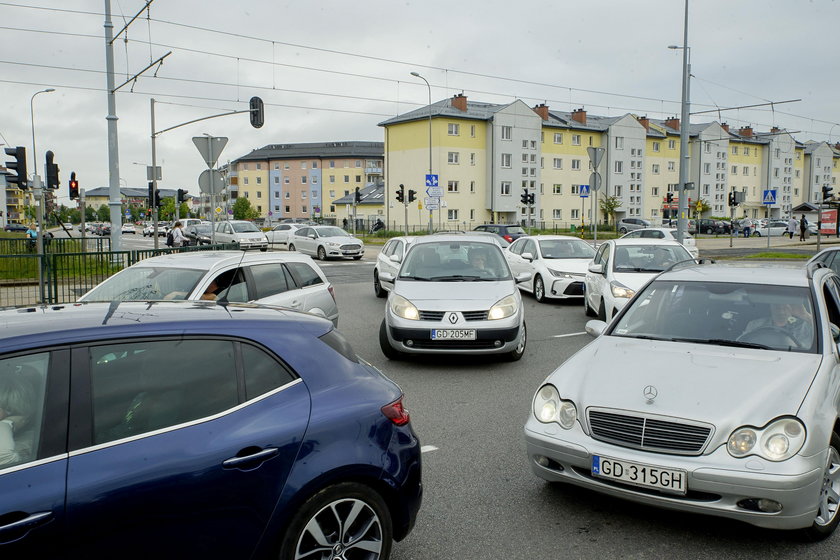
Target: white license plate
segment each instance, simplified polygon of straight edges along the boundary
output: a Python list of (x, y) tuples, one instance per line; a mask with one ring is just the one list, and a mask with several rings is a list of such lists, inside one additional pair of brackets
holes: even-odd
[(592, 456), (592, 475), (648, 488), (663, 490), (684, 495), (686, 491), (686, 471), (668, 469), (642, 464), (599, 456)]
[(476, 330), (454, 329), (433, 329), (431, 332), (431, 340), (476, 340)]

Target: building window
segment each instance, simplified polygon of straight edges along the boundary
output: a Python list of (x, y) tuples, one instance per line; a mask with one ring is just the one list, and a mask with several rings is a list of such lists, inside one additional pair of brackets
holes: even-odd
[(349, 183), (350, 181), (350, 176), (348, 175), (344, 175), (344, 183)]
[(561, 133), (555, 133), (554, 136), (554, 143), (557, 144), (562, 144), (563, 142), (563, 134)]
[(674, 150), (676, 147), (676, 141), (674, 140), (669, 140), (668, 143), (668, 149), (670, 150)]
[(458, 210), (456, 209), (448, 209), (447, 212), (447, 219), (450, 220), (458, 220)]
[(306, 184), (307, 182), (307, 176), (301, 176), (301, 184)]
[(475, 193), (475, 181), (470, 181), (470, 193)]
[(455, 136), (459, 136), (460, 134), (460, 125), (456, 123), (448, 123), (448, 135)]
[(286, 214), (290, 213), (290, 206), (288, 205), (287, 204), (284, 208), (284, 210)]
[(616, 136), (615, 139), (615, 148), (620, 150), (624, 148), (624, 137), (620, 137)]
[(572, 145), (577, 146), (581, 145), (581, 136), (573, 133), (572, 138)]
[(335, 183), (335, 175), (330, 175), (329, 178), (329, 182), (331, 183)]
[(261, 170), (261, 163), (257, 162), (256, 165), (256, 170)]
[(474, 166), (476, 162), (476, 154), (474, 153), (470, 153), (470, 165)]
[(303, 214), (307, 214), (308, 212), (308, 207), (305, 205), (304, 204), (301, 208), (301, 210)]
[(552, 194), (558, 195), (562, 195), (562, 184), (553, 184)]
[(318, 161), (313, 161), (312, 164), (312, 169), (317, 169), (318, 167)]
[(558, 220), (562, 220), (562, 209), (553, 209), (552, 215), (553, 219)]
[(279, 170), (279, 162), (275, 162), (274, 164), (274, 168), (275, 170)]
[(329, 197), (334, 199), (335, 197), (335, 190), (330, 190), (329, 193)]
[(675, 171), (675, 162), (671, 161), (669, 161), (668, 164), (668, 171)]
[(334, 160), (330, 160), (329, 163), (329, 167), (331, 168), (335, 168), (335, 162)]
[(290, 192), (288, 191), (287, 190), (284, 194), (285, 199), (289, 199), (290, 197)]
[(571, 162), (571, 169), (574, 170), (580, 170), (581, 168), (581, 160), (577, 159), (572, 159)]
[(355, 178), (356, 183), (360, 183), (361, 181), (361, 175), (356, 175)]
[(614, 196), (617, 197), (621, 197), (622, 195), (622, 185), (615, 185), (614, 188)]
[(511, 167), (511, 163), (512, 155), (510, 154), (502, 153), (501, 156), (501, 167), (505, 168), (509, 168)]
[(501, 139), (504, 140), (511, 140), (512, 136), (512, 127), (510, 126), (502, 126), (501, 129)]
[(256, 193), (257, 197), (257, 199), (261, 199), (261, 195), (262, 193), (261, 191), (257, 191)]
[(556, 169), (563, 169), (563, 163), (562, 158), (553, 158), (553, 168)]
[(704, 163), (704, 168), (703, 166), (704, 172), (704, 174), (708, 175), (709, 173), (710, 175), (710, 163)]
[(576, 209), (572, 209), (571, 212), (571, 218), (574, 222), (581, 218), (580, 217), (580, 210)]
[(279, 181), (280, 177), (278, 176), (274, 176), (274, 182), (275, 184), (279, 184)]
[(652, 151), (655, 152), (659, 152), (660, 150), (660, 142), (653, 142), (652, 145)]
[(470, 136), (475, 139), (475, 135), (476, 129), (475, 125), (471, 125), (470, 128)]
[(243, 178), (244, 184), (247, 185), (249, 184), (249, 179), (247, 176)]
[(737, 175), (738, 173), (738, 167), (734, 165), (733, 165), (731, 169), (731, 174), (733, 175)]
[(448, 163), (451, 164), (459, 164), (459, 152), (448, 152)]
[(521, 156), (522, 163), (527, 163), (528, 161), (528, 154), (526, 153), (522, 153)]
[(500, 192), (501, 195), (510, 195), (511, 193), (511, 182), (506, 181), (501, 183)]
[(318, 182), (318, 178), (317, 176), (313, 176), (311, 181), (313, 184), (317, 184)]
[(290, 164), (287, 162), (285, 162), (284, 165), (284, 170), (289, 170), (290, 168)]
[(279, 191), (275, 191), (274, 193), (274, 197), (277, 198), (281, 197), (280, 196), (280, 192)]
[(306, 199), (307, 197), (307, 191), (303, 190), (305, 191), (301, 191), (301, 199)]
[(452, 193), (458, 193), (459, 191), (459, 182), (457, 181), (448, 181), (447, 186), (447, 192)]
[(302, 161), (301, 163), (300, 161), (300, 169), (304, 170), (307, 169), (307, 163)]

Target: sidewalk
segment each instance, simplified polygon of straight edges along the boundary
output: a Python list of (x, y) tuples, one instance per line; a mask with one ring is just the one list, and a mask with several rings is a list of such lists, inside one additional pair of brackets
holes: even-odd
[[(786, 236), (779, 237), (775, 236), (769, 238), (769, 250), (768, 246), (768, 237), (754, 237), (746, 238), (737, 236), (732, 238), (730, 246), (730, 236), (695, 236), (696, 245), (701, 253), (722, 250), (737, 249), (743, 250), (747, 249), (751, 252), (782, 251), (797, 250), (797, 252), (803, 251), (813, 253), (817, 253), (817, 236), (811, 236), (805, 241), (799, 241), (797, 233), (791, 240)], [(820, 250), (840, 243), (840, 237), (822, 235), (820, 239)]]

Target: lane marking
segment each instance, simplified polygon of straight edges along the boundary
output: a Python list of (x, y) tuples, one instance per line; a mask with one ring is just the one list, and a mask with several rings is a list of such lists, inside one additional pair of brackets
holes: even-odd
[(577, 336), (587, 334), (585, 331), (584, 332), (570, 333), (569, 334), (553, 335), (554, 338), (558, 338), (567, 337)]
[(430, 445), (424, 445), (426, 446), (421, 446), (421, 453), (424, 453), (438, 450), (438, 448), (434, 446)]

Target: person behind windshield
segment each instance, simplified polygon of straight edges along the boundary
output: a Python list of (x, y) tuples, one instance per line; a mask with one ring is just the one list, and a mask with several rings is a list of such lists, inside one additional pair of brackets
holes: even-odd
[(481, 270), (486, 270), (486, 256), (483, 252), (479, 250), (474, 249), (469, 252), (469, 258), (470, 266), (476, 269)]
[(814, 332), (813, 321), (810, 315), (801, 304), (781, 303), (770, 303), (770, 317), (764, 317), (753, 320), (748, 323), (744, 332), (744, 336), (762, 329), (771, 329), (783, 332), (793, 340), (799, 348), (811, 348)]
[(35, 412), (36, 395), (32, 386), (24, 377), (17, 373), (0, 374), (0, 465), (7, 465), (31, 460), (34, 432), (29, 424)]

